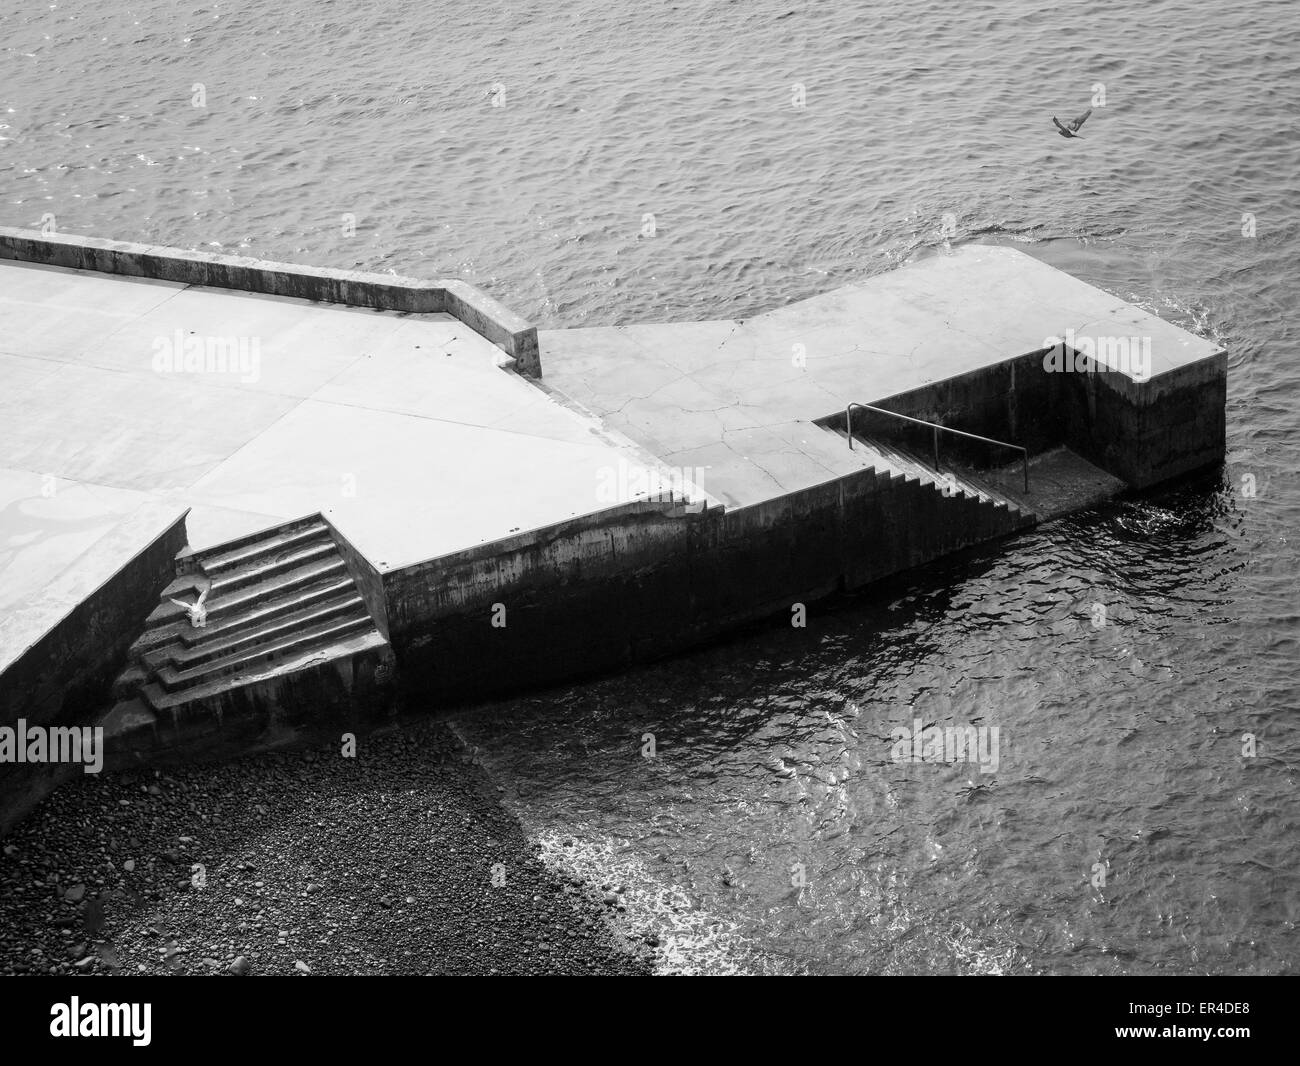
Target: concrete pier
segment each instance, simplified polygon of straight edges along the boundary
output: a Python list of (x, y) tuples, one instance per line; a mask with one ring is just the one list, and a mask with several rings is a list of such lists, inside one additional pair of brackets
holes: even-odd
[[(995, 370), (1015, 357), (1029, 355), (1028, 371), (1054, 337), (1148, 341), (1151, 383), (1137, 382), (1132, 368), (1094, 376), (1111, 389), (1145, 400), (1169, 386), (1214, 392), (1226, 374), (1225, 356), (1215, 345), (1012, 248), (976, 245), (961, 248), (744, 321), (654, 324), (541, 331), (547, 383), (672, 466), (706, 469), (705, 487), (730, 506), (749, 506), (860, 468), (862, 458), (810, 428), (856, 401), (878, 405), (947, 381), (990, 382), (989, 394), (1004, 406), (1014, 401), (1010, 379)], [(1008, 433), (1014, 442), (1025, 429), (992, 419), (971, 394), (906, 409), (952, 426), (978, 425)], [(1223, 399), (1205, 405), (1211, 423), (1196, 434), (1220, 452)], [(1113, 444), (1122, 449), (1149, 450), (1151, 443), (1117, 431)], [(1022, 392), (1048, 380), (1021, 374)], [(1213, 461), (1191, 453), (1188, 469)], [(1165, 478), (1179, 472), (1180, 461), (1173, 457)]]
[[(1013, 249), (972, 245), (748, 320), (541, 331), (467, 285), (318, 270), (131, 245), (3, 231), (0, 244), (0, 491), (6, 504), (0, 518), (0, 674), (6, 719), (32, 715), (36, 673), (49, 721), (104, 713), (122, 752), (179, 751), (236, 723), (247, 747), (284, 742), (309, 696), (347, 722), (349, 694), (387, 683), (449, 701), (554, 681), (670, 652), (749, 621), (878, 579), (1132, 489), (1143, 489), (1223, 459), (1226, 353), (1214, 345)], [(208, 589), (225, 635), (192, 634), (171, 601)], [(49, 691), (74, 678), (94, 678), (72, 706), (49, 702)], [(80, 656), (48, 652), (52, 633), (83, 637)], [(89, 624), (76, 610), (93, 597), (114, 609)]]

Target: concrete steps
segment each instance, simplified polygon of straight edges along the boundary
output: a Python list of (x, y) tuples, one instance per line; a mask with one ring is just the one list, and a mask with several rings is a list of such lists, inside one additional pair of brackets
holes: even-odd
[(257, 624), (252, 624), (252, 616), (242, 616), (241, 623), (248, 619), (250, 624), (224, 627), (220, 639), (170, 646), (160, 658), (160, 665), (169, 665), (178, 670), (188, 670), (296, 632), (300, 629), (343, 618), (369, 617), (360, 596), (330, 596), (318, 605), (314, 604)]
[(281, 552), (330, 539), (328, 532), (322, 524), (318, 524), (298, 526), (287, 531), (255, 540), (245, 540), (232, 549), (227, 544), (220, 553), (208, 557), (203, 564), (207, 574), (217, 574)]
[[(875, 470), (900, 475), (909, 480), (933, 487), (946, 497), (962, 496), (977, 500), (986, 505), (1007, 510), (1014, 517), (1032, 521), (1036, 518), (1031, 510), (1005, 493), (972, 476), (968, 471), (959, 471), (953, 468), (937, 471), (925, 461), (903, 449), (875, 438), (855, 433), (853, 437), (854, 450), (865, 458)], [(845, 429), (833, 426), (833, 432), (847, 442), (849, 435)]]
[(159, 682), (151, 682), (142, 689), (142, 702), (153, 712), (169, 711), (188, 703), (209, 699), (249, 683), (278, 675), (287, 675), (319, 666), (333, 658), (352, 655), (362, 651), (387, 647), (387, 642), (376, 629), (335, 643), (329, 650), (305, 649), (276, 662), (266, 662), (235, 677), (220, 677), (197, 684), (176, 692), (168, 692)]
[(311, 563), (323, 564), (337, 558), (337, 551), (332, 541), (307, 545), (295, 550), (286, 550), (269, 559), (260, 559), (243, 567), (233, 567), (212, 577), (211, 587), (214, 594), (220, 592), (233, 592), (283, 575), (287, 575)]
[[(177, 558), (177, 568), (185, 570), (165, 590), (142, 635), (131, 647), (129, 667), (116, 679), (112, 693), (122, 706), (157, 711), (217, 695), (255, 680), (300, 670), (385, 644), (327, 527), (316, 515), (202, 551), (185, 550)], [(170, 600), (192, 603), (204, 596), (205, 624), (194, 626), (189, 611)]]
[(312, 607), (317, 607), (356, 594), (350, 574), (320, 582), (310, 587), (297, 589), (291, 594), (264, 604), (255, 604), (234, 615), (210, 621), (205, 629), (195, 629), (185, 622), (176, 628), (180, 643), (189, 648), (257, 626)]
[(267, 661), (316, 648), (342, 637), (357, 635), (372, 625), (367, 613), (357, 616), (332, 619), (314, 626), (300, 627), (269, 640), (247, 644), (240, 650), (210, 658), (188, 669), (178, 669), (170, 664), (165, 664), (156, 671), (157, 679), (168, 694), (221, 677), (254, 673)]

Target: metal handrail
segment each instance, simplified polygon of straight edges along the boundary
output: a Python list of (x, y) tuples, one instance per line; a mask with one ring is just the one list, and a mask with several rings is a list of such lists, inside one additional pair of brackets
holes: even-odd
[(934, 469), (939, 472), (939, 430), (970, 439), (1015, 450), (1021, 453), (1024, 484), (1024, 492), (1029, 493), (1028, 462), (1028, 452), (1024, 447), (926, 421), (867, 404), (852, 402), (846, 407), (846, 420), (849, 448), (853, 449), (854, 439), (852, 427), (852, 410), (856, 407), (875, 412), (919, 425), (930, 427), (933, 431)]

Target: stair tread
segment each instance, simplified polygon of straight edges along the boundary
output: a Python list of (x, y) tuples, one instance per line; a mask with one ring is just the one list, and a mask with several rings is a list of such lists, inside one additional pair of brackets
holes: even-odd
[(230, 633), (246, 626), (256, 626), (309, 607), (318, 605), (340, 594), (355, 594), (355, 587), (349, 575), (317, 584), (311, 584), (292, 590), (264, 603), (254, 603), (251, 608), (234, 613), (225, 613), (214, 622), (210, 619), (208, 626), (201, 629), (185, 626), (179, 628), (177, 634), (183, 644), (189, 647), (200, 647), (223, 638)]
[(249, 582), (256, 582), (281, 570), (291, 569), (310, 561), (329, 557), (337, 554), (337, 550), (332, 541), (305, 544), (283, 549), (275, 555), (256, 559), (257, 565), (251, 565), (246, 568), (232, 568), (228, 571), (212, 578), (213, 595), (224, 589), (236, 587)]
[(151, 682), (141, 689), (149, 706), (156, 710), (162, 710), (226, 691), (241, 685), (275, 676), (294, 673), (309, 666), (373, 648), (387, 646), (388, 642), (377, 629), (373, 627), (320, 648), (309, 648), (285, 658), (266, 663), (263, 669), (245, 674), (221, 676), (205, 684), (169, 693), (157, 682)]
[(229, 627), (220, 640), (168, 648), (168, 660), (177, 665), (222, 652), (243, 642), (272, 634), (316, 620), (342, 618), (351, 611), (360, 617), (369, 617), (363, 599), (354, 593), (348, 597), (337, 596), (248, 627)]
[(307, 528), (326, 528), (320, 514), (317, 513), (292, 520), (281, 522), (265, 528), (198, 549), (194, 554), (198, 558), (215, 558), (242, 550), (278, 537), (292, 534)]
[(970, 485), (983, 497), (1005, 506), (1015, 511), (1024, 512), (1028, 511), (1026, 504), (1011, 497), (993, 487), (977, 476), (966, 471), (963, 471), (957, 475), (959, 479)]
[(227, 679), (240, 676), (242, 666), (247, 665), (251, 668), (287, 648), (323, 639), (332, 641), (336, 634), (341, 635), (365, 626), (373, 626), (373, 621), (368, 614), (361, 614), (350, 618), (330, 619), (325, 622), (303, 628), (263, 644), (253, 646), (226, 659), (200, 665), (187, 670), (176, 670), (169, 664), (161, 665), (156, 675), (171, 684), (199, 681), (206, 677), (220, 676)]
[(202, 575), (194, 574), (188, 574), (174, 578), (163, 591), (161, 595), (165, 597), (181, 596), (186, 593), (193, 593), (207, 585)]
[(252, 601), (268, 601), (278, 596), (291, 594), (313, 583), (348, 571), (342, 559), (336, 553), (333, 557), (300, 565), (261, 582), (214, 596), (206, 603), (209, 621), (215, 616), (226, 617), (234, 610)]
[[(1018, 514), (1023, 514), (1023, 508), (1018, 502), (982, 484), (965, 473), (953, 470), (938, 472), (917, 457), (898, 447), (884, 443), (875, 438), (865, 438), (854, 434), (854, 447), (862, 447), (870, 453), (873, 467), (878, 461), (886, 469), (941, 489), (951, 483), (959, 493), (1008, 510)], [(836, 433), (848, 440), (847, 431), (837, 428)]]
[(281, 597), (270, 603), (256, 605), (259, 609), (229, 616), (220, 620), (222, 624), (198, 629), (183, 625), (177, 628), (169, 640), (155, 643), (142, 652), (141, 657), (147, 669), (156, 670), (176, 652), (193, 651), (197, 653), (254, 630), (279, 623), (287, 618), (322, 609), (341, 600), (359, 595), (350, 580), (339, 580), (328, 584), (297, 590), (295, 595)]
[(220, 546), (223, 550), (212, 554), (200, 553), (199, 564), (207, 571), (227, 569), (257, 558), (262, 555), (318, 540), (333, 542), (325, 525), (318, 522), (291, 531), (274, 533), (258, 540), (227, 550), (224, 545)]

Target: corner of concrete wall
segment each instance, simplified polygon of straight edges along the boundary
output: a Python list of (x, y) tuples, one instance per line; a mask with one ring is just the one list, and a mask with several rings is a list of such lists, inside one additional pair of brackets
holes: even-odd
[(540, 378), (542, 374), (536, 328), (499, 302), (468, 283), (457, 280), (444, 280), (439, 283), (443, 289), (447, 312), (464, 322), (515, 359), (517, 371), (526, 376)]
[(377, 627), (385, 639), (389, 640), (389, 627), (387, 609), (385, 600), (383, 575), (352, 543), (339, 529), (330, 516), (322, 512), (320, 519), (329, 532), (343, 560)]
[[(1061, 444), (1138, 490), (1223, 460), (1226, 442), (1226, 351), (1138, 382), (1120, 371), (1097, 365), (1086, 372), (1050, 371), (1042, 364), (1048, 348), (875, 401), (875, 407), (1023, 446), (1033, 454)], [(929, 454), (931, 429), (906, 425), (868, 411), (854, 411), (854, 428), (924, 455)], [(1002, 453), (988, 446), (942, 435), (942, 450), (979, 466)], [(843, 428), (845, 416), (837, 412), (820, 423)]]
[(1060, 407), (1067, 433), (1066, 442), (1071, 448), (1138, 491), (1224, 461), (1226, 452), (1227, 352), (1222, 350), (1211, 356), (1138, 382), (1117, 370), (1062, 375)]

